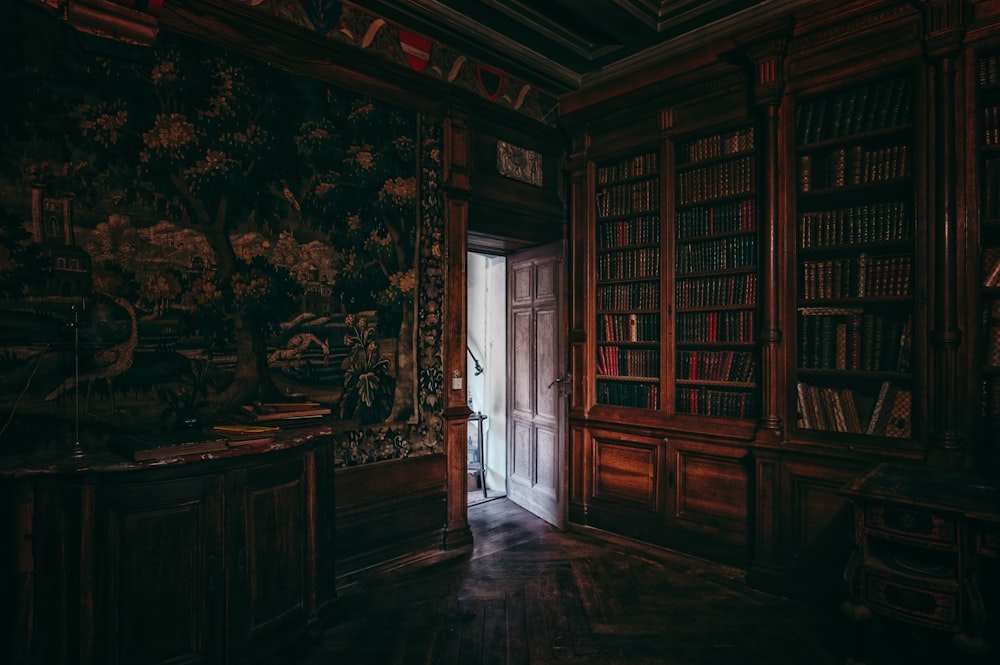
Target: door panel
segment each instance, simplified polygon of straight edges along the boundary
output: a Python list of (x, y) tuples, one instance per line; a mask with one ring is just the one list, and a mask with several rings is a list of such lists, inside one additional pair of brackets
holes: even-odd
[(562, 279), (561, 242), (517, 253), (507, 258), (510, 301), (508, 306), (509, 392), (511, 444), (508, 453), (508, 495), (511, 500), (556, 526), (563, 527), (566, 519), (564, 422), (565, 418), (564, 343), (563, 335), (565, 317)]

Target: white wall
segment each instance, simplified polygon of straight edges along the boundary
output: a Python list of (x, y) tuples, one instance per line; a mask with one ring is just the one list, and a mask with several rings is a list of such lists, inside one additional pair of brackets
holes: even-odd
[(467, 258), (468, 270), (468, 345), (484, 369), (482, 375), (476, 376), (474, 362), (468, 354), (467, 382), (472, 402), (471, 409), (488, 415), (484, 425), (484, 439), (486, 448), (487, 488), (505, 491), (506, 471), (506, 260), (502, 257), (493, 257), (470, 253)]

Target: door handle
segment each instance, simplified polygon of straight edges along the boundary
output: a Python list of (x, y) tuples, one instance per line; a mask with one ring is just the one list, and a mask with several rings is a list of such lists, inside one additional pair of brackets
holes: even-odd
[(555, 379), (548, 385), (547, 389), (551, 389), (554, 385), (561, 384), (566, 380), (562, 377), (560, 377)]

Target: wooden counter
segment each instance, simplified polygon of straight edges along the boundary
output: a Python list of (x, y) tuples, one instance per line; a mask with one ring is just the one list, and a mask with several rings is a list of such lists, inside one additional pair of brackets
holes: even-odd
[(292, 652), (307, 646), (336, 597), (333, 545), (334, 502), (333, 457), (328, 430), (302, 429), (285, 434), (271, 444), (255, 449), (238, 448), (189, 458), (136, 463), (108, 451), (75, 458), (67, 453), (0, 459), (0, 538), (0, 592), (7, 615), (0, 624), (0, 661), (11, 663), (149, 664), (290, 662)]

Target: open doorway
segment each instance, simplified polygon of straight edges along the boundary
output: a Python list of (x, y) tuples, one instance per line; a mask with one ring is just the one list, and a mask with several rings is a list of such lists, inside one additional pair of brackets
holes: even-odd
[[(468, 328), (467, 379), (469, 406), (474, 414), (481, 414), (485, 418), (470, 421), (469, 451), (468, 496), (470, 505), (506, 495), (507, 470), (506, 447), (507, 443), (506, 400), (507, 391), (506, 306), (506, 259), (501, 256), (493, 256), (469, 252), (467, 259), (467, 294)], [(473, 459), (479, 455), (477, 436), (480, 423), (482, 427), (482, 450), (483, 472), (479, 474)]]

